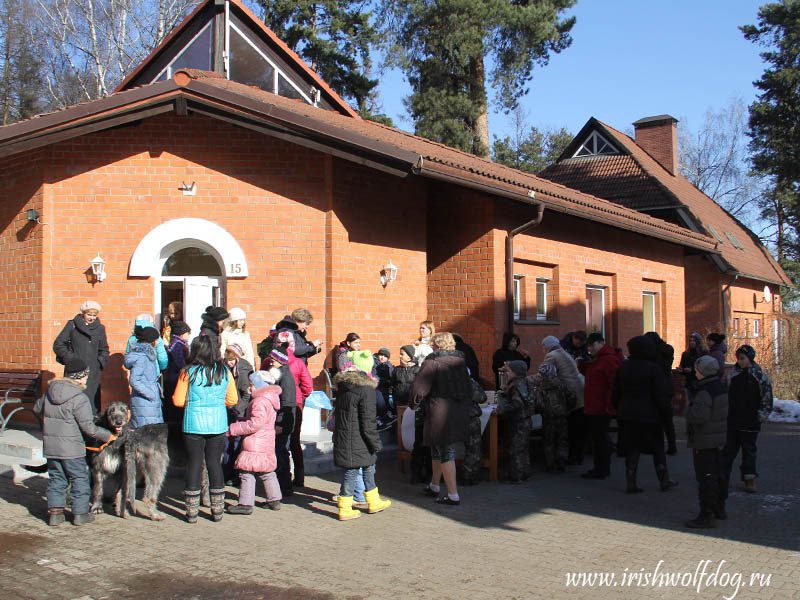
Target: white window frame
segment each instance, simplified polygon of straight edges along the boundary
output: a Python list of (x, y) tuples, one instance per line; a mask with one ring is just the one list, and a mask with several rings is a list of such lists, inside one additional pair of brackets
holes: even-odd
[[(548, 316), (548, 297), (547, 299), (549, 279), (544, 278), (536, 278), (536, 297), (537, 301), (536, 312), (536, 320), (547, 320)], [(539, 301), (539, 286), (543, 285), (543, 306), (540, 306)]]
[(777, 319), (773, 319), (773, 339), (774, 349), (775, 365), (779, 365), (781, 358), (781, 342), (780, 321)]
[(734, 317), (733, 320), (733, 337), (740, 337), (740, 331), (739, 327), (740, 319), (739, 317)]
[(760, 337), (760, 319), (753, 319), (753, 336), (757, 338)]
[[(601, 134), (594, 130), (577, 149), (572, 157), (600, 156), (609, 156), (618, 155), (619, 153), (614, 144), (605, 139)], [(615, 150), (612, 152), (605, 152), (599, 153), (597, 150), (603, 143)], [(589, 154), (583, 154), (579, 156), (579, 154), (585, 147), (589, 152)], [(587, 145), (591, 143), (591, 147)]]
[[(647, 297), (653, 297), (652, 311), (652, 315), (653, 331), (660, 334), (657, 320), (657, 316), (658, 312), (657, 308), (658, 296), (659, 298), (658, 292), (648, 291), (642, 291), (642, 298)], [(643, 307), (643, 329), (645, 329), (644, 326), (644, 304)], [(646, 333), (649, 331), (646, 330), (642, 333)]]
[[(601, 324), (602, 322), (601, 333), (605, 339), (606, 336), (606, 328), (605, 330), (606, 322), (605, 318), (606, 316), (606, 292), (607, 288), (605, 286), (586, 284), (586, 291), (592, 290), (601, 291), (601, 303), (602, 317)], [(587, 322), (586, 326), (588, 331), (589, 323)], [(588, 297), (587, 299), (587, 310), (588, 308)]]
[[(172, 66), (203, 32), (211, 26), (212, 21), (209, 21), (204, 27), (200, 29), (182, 49), (175, 56), (162, 71), (158, 73), (151, 83), (157, 81), (166, 71), (166, 79), (172, 79)], [(212, 48), (213, 46), (213, 37), (212, 39)]]
[[(228, 22), (228, 27), (236, 31), (262, 58), (273, 67), (274, 71), (273, 84), (273, 93), (278, 94), (278, 75), (280, 74), (297, 92), (309, 105), (315, 105), (311, 98), (299, 88), (290, 78), (253, 43), (247, 35), (232, 22)], [(226, 77), (230, 80), (230, 68), (226, 72)]]
[(523, 275), (514, 275), (513, 294), (514, 316), (514, 320), (516, 321), (520, 320), (521, 310), (522, 306), (521, 304), (522, 300), (521, 295), (521, 282), (524, 277)]

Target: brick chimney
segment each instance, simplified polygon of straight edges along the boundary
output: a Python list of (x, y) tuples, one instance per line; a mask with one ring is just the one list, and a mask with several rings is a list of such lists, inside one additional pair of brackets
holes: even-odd
[(674, 176), (678, 171), (678, 160), (677, 119), (669, 115), (661, 115), (641, 119), (633, 123), (635, 130), (635, 142), (663, 166), (668, 171)]

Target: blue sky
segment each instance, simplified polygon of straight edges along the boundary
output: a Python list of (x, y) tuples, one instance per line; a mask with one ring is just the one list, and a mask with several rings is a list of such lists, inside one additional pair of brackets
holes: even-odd
[[(752, 84), (764, 70), (757, 46), (745, 40), (737, 26), (756, 23), (758, 8), (765, 0), (673, 0), (669, 1), (633, 0), (581, 0), (568, 12), (578, 18), (572, 31), (573, 43), (566, 51), (551, 57), (549, 65), (535, 70), (529, 93), (521, 102), (528, 115), (529, 124), (542, 128), (563, 126), (575, 134), (591, 115), (623, 131), (632, 131), (631, 123), (645, 116), (669, 114), (688, 123), (690, 129), (698, 129), (708, 108), (719, 109), (727, 105), (732, 97), (740, 97), (748, 104), (754, 100), (756, 91)], [(402, 99), (410, 90), (401, 72), (396, 71), (383, 74), (379, 88), (384, 112), (402, 129), (413, 130), (413, 124), (405, 115)], [(507, 135), (510, 129), (509, 117), (493, 111), (490, 117), (490, 135)]]

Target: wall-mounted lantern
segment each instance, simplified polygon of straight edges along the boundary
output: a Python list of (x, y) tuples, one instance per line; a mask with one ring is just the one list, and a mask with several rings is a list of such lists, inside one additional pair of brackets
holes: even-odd
[(93, 275), (96, 282), (100, 282), (104, 281), (107, 275), (105, 269), (106, 263), (99, 254), (91, 261), (91, 270)]
[(396, 280), (398, 271), (398, 269), (390, 260), (388, 264), (384, 266), (383, 270), (381, 272), (381, 283), (384, 288)]

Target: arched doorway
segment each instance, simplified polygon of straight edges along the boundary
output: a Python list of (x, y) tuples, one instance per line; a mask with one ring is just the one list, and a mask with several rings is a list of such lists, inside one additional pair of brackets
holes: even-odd
[(152, 278), (154, 285), (154, 312), (157, 322), (161, 323), (169, 302), (179, 301), (184, 303), (184, 319), (192, 329), (192, 338), (199, 333), (202, 313), (208, 305), (226, 306), (226, 281), (231, 278), (245, 278), (248, 274), (248, 266), (242, 249), (230, 233), (218, 225), (204, 219), (182, 218), (165, 222), (151, 230), (140, 242), (133, 254), (129, 268), (129, 276)]
[[(201, 316), (207, 306), (226, 306), (225, 279), (218, 259), (205, 249), (197, 246), (189, 246), (174, 252), (165, 258), (161, 274), (157, 279), (156, 288), (156, 301), (157, 313), (162, 321), (170, 302), (177, 301), (183, 304), (184, 319), (191, 328), (190, 340), (198, 335), (202, 321)], [(165, 253), (171, 251), (166, 247)]]

